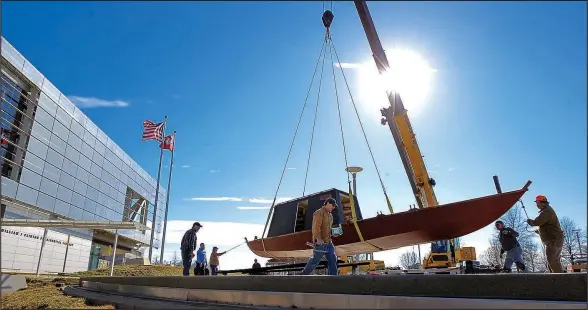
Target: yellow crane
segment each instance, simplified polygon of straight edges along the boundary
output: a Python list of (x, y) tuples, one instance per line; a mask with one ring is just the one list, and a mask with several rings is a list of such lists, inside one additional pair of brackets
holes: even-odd
[[(391, 91), (387, 93), (390, 106), (382, 109), (382, 125), (388, 125), (395, 142), (417, 203), (418, 208), (438, 207), (438, 202), (434, 192), (435, 180), (429, 176), (406, 110), (399, 93)], [(472, 261), (476, 259), (475, 247), (460, 247), (459, 239), (437, 241), (431, 244), (431, 251), (423, 261), (423, 268), (454, 267), (460, 262)], [(384, 75), (389, 68), (388, 60), (381, 43), (365, 1), (354, 1), (372, 52), (379, 74)]]

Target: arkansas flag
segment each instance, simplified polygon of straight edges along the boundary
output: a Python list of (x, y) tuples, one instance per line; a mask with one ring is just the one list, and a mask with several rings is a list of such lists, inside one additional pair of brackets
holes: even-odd
[(164, 138), (162, 143), (160, 144), (160, 148), (165, 149), (167, 149), (173, 152), (175, 144), (174, 137), (173, 135), (169, 135)]

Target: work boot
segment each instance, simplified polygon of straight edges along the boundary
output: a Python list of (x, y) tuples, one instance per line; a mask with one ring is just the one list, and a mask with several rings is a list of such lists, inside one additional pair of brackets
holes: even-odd
[(509, 268), (503, 268), (503, 273), (511, 273), (511, 269)]
[(526, 271), (526, 267), (524, 263), (520, 262), (515, 262), (515, 264), (518, 270), (518, 272), (524, 273)]

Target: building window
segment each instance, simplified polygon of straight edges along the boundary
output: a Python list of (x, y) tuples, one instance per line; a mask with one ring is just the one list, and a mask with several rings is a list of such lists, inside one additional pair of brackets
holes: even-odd
[[(17, 146), (21, 141), (21, 131), (24, 130), (23, 121), (26, 116), (25, 114), (29, 108), (27, 92), (8, 76), (0, 72), (1, 127), (2, 141), (0, 152), (0, 156), (2, 160), (1, 175), (16, 181), (17, 181), (23, 154), (19, 150)], [(20, 157), (17, 153), (21, 153)]]

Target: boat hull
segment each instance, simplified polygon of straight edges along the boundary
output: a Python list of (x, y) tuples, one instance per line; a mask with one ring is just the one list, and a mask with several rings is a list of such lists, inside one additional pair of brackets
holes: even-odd
[[(333, 239), (338, 257), (358, 254), (390, 250), (412, 245), (456, 238), (472, 233), (490, 224), (499, 218), (505, 213), (520, 199), (528, 189), (525, 187), (519, 190), (441, 205), (437, 207), (420, 209), (397, 213), (389, 215), (380, 215), (357, 222), (364, 240), (379, 248), (375, 248), (361, 241), (353, 223), (342, 224), (344, 234)], [(301, 232), (266, 238), (248, 241), (247, 245), (253, 253), (261, 257), (274, 258), (286, 258), (309, 257), (312, 253), (312, 248), (306, 244), (312, 240), (312, 231)]]

